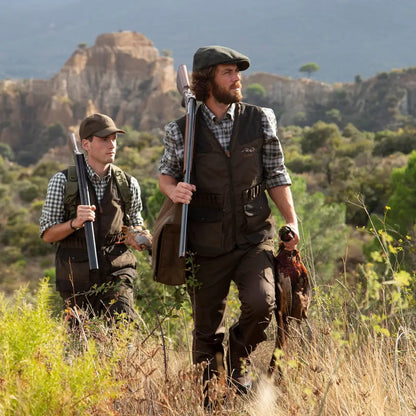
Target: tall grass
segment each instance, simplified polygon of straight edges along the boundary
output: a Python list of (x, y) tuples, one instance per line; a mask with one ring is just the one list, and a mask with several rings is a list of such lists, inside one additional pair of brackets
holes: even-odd
[[(82, 322), (83, 335), (78, 327), (71, 329), (58, 317), (52, 316), (48, 302), (52, 289), (43, 281), (33, 299), (23, 290), (18, 292), (12, 302), (1, 298), (0, 322), (0, 415), (176, 415), (203, 415), (202, 368), (191, 365), (187, 350), (168, 342), (165, 352), (158, 334), (150, 338), (130, 324), (121, 322), (116, 328), (104, 325), (100, 320)], [(262, 343), (253, 355), (252, 370), (256, 388), (248, 396), (238, 396), (219, 379), (210, 396), (218, 401), (212, 414), (225, 415), (405, 415), (416, 414), (416, 350), (415, 334), (412, 328), (401, 326), (394, 336), (380, 331), (366, 319), (354, 326), (342, 321), (345, 314), (341, 303), (335, 304), (323, 296), (315, 305), (311, 318), (312, 334), (303, 326), (292, 325), (292, 336), (279, 361), (283, 376), (267, 378), (266, 371), (273, 349), (274, 323), (269, 330), (269, 341)], [(168, 357), (166, 372), (163, 360), (164, 351)]]
[(34, 298), (30, 298), (29, 293), (23, 289), (17, 292), (13, 299), (0, 298), (0, 415), (31, 415), (35, 416), (54, 415), (96, 414), (97, 409), (106, 409), (107, 403), (112, 401), (120, 392), (120, 383), (111, 376), (118, 359), (114, 356), (105, 356), (100, 353), (93, 339), (89, 341), (88, 348), (84, 348), (82, 352), (76, 348), (64, 322), (52, 317), (49, 301), (51, 293), (47, 280), (43, 280)]
[[(134, 324), (121, 320), (115, 325), (109, 326), (99, 319), (83, 319), (73, 328), (54, 312), (54, 292), (46, 280), (42, 280), (34, 296), (24, 289), (19, 290), (12, 299), (0, 298), (0, 415), (83, 415), (199, 416), (207, 413), (203, 406), (202, 375), (203, 367), (191, 365), (188, 336), (191, 330), (189, 305), (181, 304), (180, 296), (171, 304), (176, 306), (165, 316), (158, 316), (158, 307), (155, 302), (146, 309), (141, 302), (140, 320)], [(412, 314), (414, 277), (395, 268), (392, 258), (397, 249), (384, 230), (373, 230), (380, 246), (373, 255), (374, 261), (363, 265), (358, 283), (345, 274), (321, 286), (311, 272), (314, 294), (309, 316), (310, 331), (306, 325), (292, 324), (288, 345), (279, 355), (280, 375), (267, 376), (267, 370), (274, 347), (275, 322), (268, 329), (269, 340), (261, 344), (253, 354), (251, 371), (255, 382), (255, 389), (246, 396), (239, 396), (222, 380), (217, 380), (209, 391), (214, 406), (210, 413), (217, 415), (270, 416), (339, 415), (416, 415), (416, 339)], [(229, 316), (236, 318), (239, 305), (234, 287), (229, 302)], [(169, 300), (162, 291), (161, 300)]]

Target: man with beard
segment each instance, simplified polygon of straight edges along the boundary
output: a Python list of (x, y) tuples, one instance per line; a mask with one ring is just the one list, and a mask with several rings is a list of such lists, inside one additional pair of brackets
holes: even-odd
[[(191, 184), (183, 183), (185, 117), (170, 123), (165, 128), (165, 151), (160, 164), (159, 184), (161, 191), (175, 203), (189, 204), (188, 227), (188, 250), (194, 254), (197, 267), (194, 283), (188, 283), (188, 292), (192, 301), (194, 325), (193, 358), (195, 363), (207, 362), (203, 381), (209, 381), (213, 374), (220, 376), (227, 367), (229, 381), (242, 393), (247, 393), (252, 387), (249, 366), (249, 355), (266, 338), (265, 331), (270, 322), (275, 305), (274, 270), (274, 246), (275, 226), (265, 191), (267, 192), (294, 233), (294, 238), (285, 244), (287, 249), (294, 249), (299, 240), (297, 220), (290, 188), (291, 181), (285, 167), (282, 149), (276, 133), (276, 119), (272, 110), (242, 103), (241, 72), (250, 66), (249, 58), (234, 50), (221, 46), (208, 46), (198, 49), (194, 56), (191, 88), (197, 100), (202, 102), (196, 113), (195, 142), (191, 178)], [(242, 311), (238, 320), (229, 330), (229, 340), (226, 361), (223, 344), (225, 332), (225, 309), (231, 281), (237, 285)]]

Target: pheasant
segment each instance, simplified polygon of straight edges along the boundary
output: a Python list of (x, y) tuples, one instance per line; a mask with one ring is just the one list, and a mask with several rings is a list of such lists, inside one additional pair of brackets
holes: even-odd
[[(308, 275), (298, 250), (286, 250), (283, 242), (279, 245), (278, 253), (275, 259), (275, 271), (276, 305), (275, 314), (277, 325), (275, 348), (270, 362), (269, 371), (269, 375), (272, 375), (277, 366), (277, 357), (276, 350), (281, 349), (285, 346), (289, 332), (289, 318), (296, 320), (299, 324), (302, 320), (307, 320), (307, 314), (310, 302), (311, 292)], [(293, 232), (287, 225), (280, 229), (279, 234), (281, 241), (289, 241), (293, 236)]]

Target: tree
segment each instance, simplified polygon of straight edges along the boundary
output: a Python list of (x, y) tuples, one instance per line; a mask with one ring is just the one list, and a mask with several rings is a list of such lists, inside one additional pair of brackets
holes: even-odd
[(165, 57), (171, 57), (173, 56), (173, 52), (170, 50), (166, 49), (162, 49), (162, 56)]
[(13, 151), (9, 145), (5, 143), (0, 143), (0, 155), (5, 159), (12, 161), (14, 160), (14, 155)]
[(312, 73), (316, 72), (321, 68), (315, 63), (308, 63), (303, 65), (302, 65), (299, 70), (300, 72), (307, 73), (307, 75), (310, 79)]
[(331, 149), (335, 148), (340, 146), (341, 140), (341, 134), (339, 129), (337, 125), (333, 123), (329, 124), (321, 121), (319, 121), (311, 127), (305, 129), (303, 135), (301, 142), (302, 153), (318, 153), (327, 152)]
[[(301, 237), (299, 248), (304, 256), (304, 260), (309, 264), (310, 269), (314, 271), (314, 278), (318, 276), (321, 284), (324, 282), (330, 282), (333, 277), (337, 259), (341, 258), (345, 251), (345, 234), (346, 230), (345, 219), (346, 208), (344, 204), (336, 203), (326, 204), (324, 194), (318, 192), (311, 194), (307, 189), (307, 185), (304, 178), (295, 176), (291, 187), (298, 217)], [(271, 208), (276, 220), (278, 228), (284, 223), (276, 207), (271, 203)]]
[(263, 100), (266, 95), (266, 91), (264, 87), (261, 84), (257, 83), (253, 83), (248, 86), (245, 92), (246, 92), (247, 101), (253, 104), (257, 105), (261, 105), (263, 104)]
[(392, 181), (393, 191), (391, 196), (388, 201), (388, 206), (391, 208), (386, 219), (388, 225), (394, 229), (398, 229), (402, 237), (414, 227), (416, 215), (416, 150), (410, 154), (407, 166), (394, 170), (392, 176)]
[(331, 186), (335, 167), (336, 153), (342, 142), (342, 137), (337, 125), (333, 123), (328, 124), (321, 121), (316, 123), (313, 127), (305, 129), (303, 137), (301, 142), (301, 146), (303, 153), (307, 153), (314, 154), (316, 172), (321, 172), (325, 174), (327, 186)]

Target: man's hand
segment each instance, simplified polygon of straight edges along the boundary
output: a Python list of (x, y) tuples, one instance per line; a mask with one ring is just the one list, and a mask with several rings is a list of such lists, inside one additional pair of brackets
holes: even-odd
[(77, 208), (77, 215), (75, 219), (73, 220), (72, 225), (77, 228), (82, 228), (84, 225), (86, 221), (95, 221), (95, 213), (96, 209), (95, 205), (78, 205)]
[(191, 201), (193, 194), (196, 190), (196, 189), (195, 185), (186, 183), (187, 182), (178, 182), (177, 184), (169, 196), (170, 199), (175, 203), (189, 204)]
[(152, 237), (149, 231), (139, 226), (135, 227), (130, 227), (123, 225), (122, 228), (122, 235), (118, 243), (124, 243), (139, 251), (148, 250), (150, 251), (152, 246)]
[(279, 237), (282, 242), (283, 242), (285, 249), (286, 250), (291, 251), (296, 249), (297, 244), (300, 240), (297, 226), (294, 224), (287, 224), (279, 229)]

